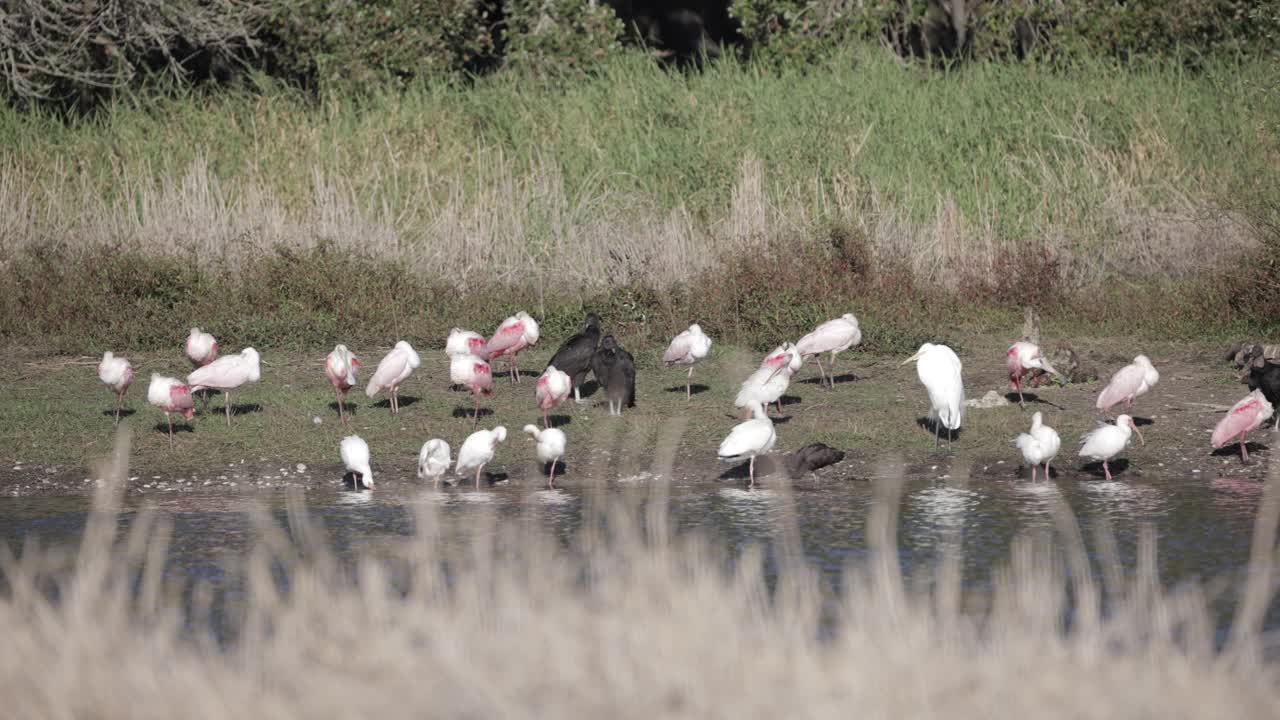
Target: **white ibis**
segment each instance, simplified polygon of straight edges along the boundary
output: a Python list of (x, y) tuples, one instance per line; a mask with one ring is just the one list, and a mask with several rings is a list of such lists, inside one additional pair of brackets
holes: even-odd
[(344, 437), (340, 444), (340, 456), (346, 469), (354, 474), (353, 479), (353, 487), (358, 490), (363, 489), (370, 489), (374, 488), (373, 475), (370, 465), (370, 452), (367, 443), (357, 435)]
[(1028, 433), (1022, 433), (1016, 439), (1015, 444), (1021, 452), (1026, 463), (1031, 466), (1032, 474), (1031, 480), (1035, 482), (1037, 466), (1043, 464), (1045, 479), (1050, 480), (1050, 462), (1058, 453), (1061, 443), (1058, 433), (1051, 427), (1043, 423), (1043, 415), (1038, 411), (1033, 414), (1031, 427)]
[(1146, 441), (1130, 416), (1122, 414), (1117, 417), (1114, 424), (1101, 424), (1083, 438), (1082, 445), (1079, 456), (1102, 461), (1106, 481), (1113, 480), (1109, 470), (1108, 462), (1125, 449), (1129, 442), (1135, 431), (1144, 445)]
[(772, 420), (768, 416), (761, 402), (751, 402), (749, 406), (753, 417), (734, 426), (718, 448), (718, 456), (720, 460), (728, 462), (739, 461), (744, 458), (749, 458), (749, 485), (754, 487), (754, 463), (756, 456), (769, 453), (776, 442), (776, 434)]
[(438, 438), (428, 440), (422, 446), (419, 454), (417, 476), (421, 479), (432, 478), (433, 486), (437, 486), (442, 476), (448, 469), (451, 463), (451, 448), (447, 442)]
[(474, 469), (476, 489), (480, 487), (480, 476), (484, 466), (491, 462), (494, 457), (497, 445), (506, 440), (507, 432), (504, 426), (499, 425), (490, 430), (481, 430), (474, 432), (466, 438), (458, 452), (455, 471), (460, 474)]
[(555, 468), (556, 464), (562, 457), (566, 448), (567, 439), (565, 434), (562, 430), (555, 428), (538, 429), (535, 425), (529, 424), (524, 426), (523, 431), (531, 435), (536, 443), (536, 455), (539, 461), (545, 464), (550, 463), (548, 486), (550, 488), (554, 487)]

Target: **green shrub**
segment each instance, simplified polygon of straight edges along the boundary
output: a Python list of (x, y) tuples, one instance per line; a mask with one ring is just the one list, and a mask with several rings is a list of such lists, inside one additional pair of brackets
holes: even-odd
[(582, 73), (621, 48), (620, 39), (625, 29), (612, 8), (595, 0), (507, 0), (503, 7), (506, 18), (504, 61), (506, 65), (542, 74), (562, 75)]

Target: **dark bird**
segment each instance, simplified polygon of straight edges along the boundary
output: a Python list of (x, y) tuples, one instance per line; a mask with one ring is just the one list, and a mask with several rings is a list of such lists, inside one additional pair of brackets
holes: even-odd
[(576, 402), (583, 402), (580, 395), (580, 387), (586, 379), (587, 374), (592, 368), (592, 364), (600, 338), (600, 317), (594, 313), (588, 313), (582, 331), (568, 338), (559, 348), (549, 362), (547, 366), (553, 366), (570, 376)]
[[(1280, 363), (1265, 360), (1259, 363), (1255, 361), (1248, 366), (1242, 380), (1250, 390), (1260, 390), (1265, 398), (1274, 407), (1280, 407)], [(1280, 432), (1280, 414), (1273, 422), (1273, 432)]]
[(789, 473), (793, 478), (839, 462), (845, 457), (845, 452), (833, 448), (823, 443), (812, 443), (801, 448), (786, 456), (785, 461)]
[(612, 335), (605, 335), (591, 362), (591, 369), (597, 381), (603, 386), (609, 405), (611, 415), (622, 415), (622, 407), (635, 407), (635, 367), (632, 355), (620, 347)]

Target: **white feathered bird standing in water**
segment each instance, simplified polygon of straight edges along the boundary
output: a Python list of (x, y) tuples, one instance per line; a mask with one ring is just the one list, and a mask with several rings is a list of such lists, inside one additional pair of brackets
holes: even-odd
[(131, 383), (134, 373), (131, 363), (125, 357), (116, 357), (112, 352), (106, 351), (98, 367), (98, 377), (113, 393), (116, 398), (115, 424), (118, 424), (123, 404), (123, 397)]
[(531, 423), (523, 427), (523, 431), (531, 435), (536, 444), (536, 456), (544, 465), (550, 463), (548, 487), (553, 489), (556, 465), (562, 457), (566, 449), (567, 439), (565, 433), (557, 428), (545, 428), (541, 430)]
[(754, 486), (754, 463), (756, 456), (769, 453), (776, 442), (776, 432), (772, 421), (768, 416), (762, 403), (753, 400), (749, 405), (753, 418), (735, 425), (718, 448), (718, 456), (720, 460), (728, 462), (739, 461), (744, 458), (749, 458), (749, 486)]
[(663, 355), (663, 361), (667, 368), (677, 364), (685, 364), (689, 365), (686, 382), (686, 399), (691, 399), (691, 380), (695, 363), (707, 356), (713, 341), (705, 334), (697, 323), (690, 325), (688, 329), (680, 333), (673, 339)]
[[(802, 359), (814, 356), (824, 385), (834, 388), (836, 355), (861, 343), (862, 336), (857, 319), (852, 313), (847, 313), (839, 318), (827, 321), (821, 324), (811, 332), (800, 339), (795, 345)], [(820, 353), (831, 352), (830, 373), (823, 370)]]
[(240, 353), (221, 357), (207, 365), (198, 368), (189, 375), (187, 380), (192, 392), (208, 389), (220, 390), (224, 392), (224, 408), (228, 426), (230, 426), (232, 411), (230, 392), (248, 383), (257, 383), (260, 379), (260, 358), (258, 353), (253, 347), (243, 349)]
[(1039, 465), (1043, 464), (1045, 480), (1050, 480), (1050, 463), (1059, 451), (1061, 443), (1058, 433), (1051, 427), (1043, 423), (1043, 415), (1038, 411), (1033, 414), (1031, 429), (1026, 433), (1022, 433), (1016, 438), (1015, 443), (1027, 464), (1031, 466), (1031, 481), (1036, 481), (1036, 472)]
[(455, 471), (460, 474), (475, 469), (475, 485), (479, 490), (480, 482), (480, 476), (484, 466), (491, 462), (495, 455), (497, 445), (506, 439), (507, 431), (504, 426), (499, 425), (490, 430), (480, 430), (473, 433), (465, 439), (458, 452)]
[(361, 437), (352, 435), (345, 437), (340, 444), (340, 455), (346, 469), (354, 474), (353, 481), (353, 487), (358, 490), (363, 489), (370, 489), (374, 488), (373, 475), (370, 464), (370, 452), (367, 444)]
[(934, 422), (936, 448), (939, 444), (940, 429), (944, 427), (948, 430), (948, 444), (950, 448), (952, 431), (960, 429), (964, 408), (964, 394), (961, 362), (952, 349), (945, 345), (924, 343), (914, 355), (903, 361), (902, 366), (915, 360), (918, 378), (927, 390), (930, 402), (930, 417)]
[(438, 438), (428, 440), (422, 445), (419, 455), (417, 475), (419, 479), (431, 479), (434, 486), (438, 486), (440, 480), (451, 464), (451, 448), (447, 442)]
[(389, 392), (389, 403), (393, 414), (398, 414), (398, 388), (420, 364), (420, 356), (408, 342), (401, 340), (380, 361), (366, 388), (366, 396), (372, 398), (385, 387)]
[(341, 421), (346, 424), (344, 402), (345, 395), (357, 382), (356, 373), (360, 365), (358, 358), (343, 344), (337, 344), (334, 349), (326, 357), (325, 369), (327, 378), (334, 387)]
[(1102, 461), (1105, 479), (1111, 481), (1112, 477), (1109, 471), (1109, 461), (1125, 449), (1129, 442), (1135, 431), (1144, 445), (1145, 440), (1131, 416), (1123, 414), (1117, 417), (1114, 424), (1101, 424), (1083, 438), (1082, 445), (1079, 456)]

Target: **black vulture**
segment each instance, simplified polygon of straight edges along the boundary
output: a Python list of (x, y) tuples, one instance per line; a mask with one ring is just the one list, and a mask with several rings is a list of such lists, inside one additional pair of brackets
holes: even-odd
[(1249, 366), (1243, 380), (1251, 391), (1260, 389), (1263, 395), (1272, 406), (1278, 410), (1273, 419), (1273, 428), (1276, 432), (1280, 432), (1280, 363), (1269, 361), (1264, 361), (1260, 363), (1255, 362)]
[(548, 366), (554, 365), (557, 369), (570, 376), (575, 400), (581, 404), (580, 388), (592, 367), (592, 363), (600, 337), (600, 317), (594, 313), (588, 313), (582, 331), (572, 336), (561, 345), (549, 362)]
[(612, 335), (606, 335), (592, 360), (591, 369), (597, 381), (603, 386), (609, 405), (611, 415), (621, 415), (623, 407), (635, 407), (635, 367), (632, 355), (620, 347)]

